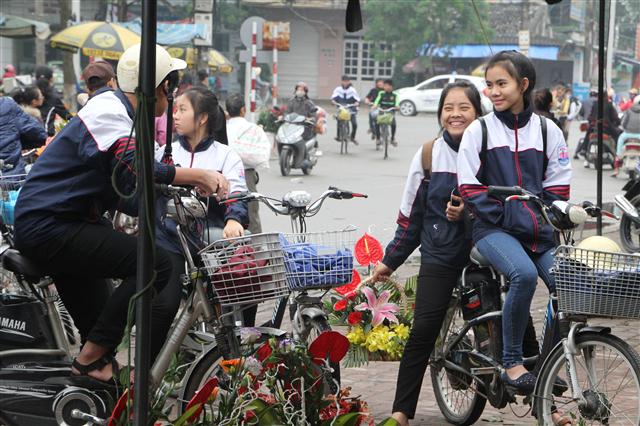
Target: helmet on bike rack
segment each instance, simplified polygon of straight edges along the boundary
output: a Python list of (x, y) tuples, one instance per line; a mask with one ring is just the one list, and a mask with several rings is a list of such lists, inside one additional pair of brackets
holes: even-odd
[[(617, 260), (620, 256), (615, 256), (616, 253), (621, 253), (622, 251), (620, 247), (616, 242), (609, 238), (601, 236), (592, 236), (583, 240), (576, 245), (576, 249), (581, 249), (574, 252), (573, 260), (588, 265), (591, 269), (606, 270), (613, 270), (617, 269), (618, 264)], [(604, 254), (600, 253), (588, 253), (591, 252), (605, 252)]]

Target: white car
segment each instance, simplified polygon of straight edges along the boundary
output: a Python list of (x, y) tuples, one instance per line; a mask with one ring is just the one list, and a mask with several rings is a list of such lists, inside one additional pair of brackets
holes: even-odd
[(437, 112), (438, 104), (442, 91), (447, 84), (462, 80), (468, 81), (476, 86), (481, 95), (483, 114), (491, 111), (493, 107), (490, 100), (485, 96), (483, 92), (486, 88), (485, 80), (480, 77), (456, 74), (449, 74), (435, 76), (420, 83), (416, 86), (398, 89), (396, 92), (399, 98), (399, 105), (400, 113), (404, 116), (410, 116), (415, 115), (419, 112)]

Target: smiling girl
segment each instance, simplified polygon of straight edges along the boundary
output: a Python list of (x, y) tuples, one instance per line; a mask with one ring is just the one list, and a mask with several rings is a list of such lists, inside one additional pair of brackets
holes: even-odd
[(401, 360), (393, 409), (393, 416), (400, 425), (405, 426), (414, 417), (424, 374), (456, 282), (469, 257), (470, 241), (466, 239), (463, 217), (464, 204), (461, 198), (453, 194), (457, 187), (456, 170), (456, 159), (460, 142), (465, 129), (481, 114), (481, 99), (476, 87), (464, 80), (447, 85), (441, 95), (437, 112), (438, 120), (444, 131), (435, 141), (429, 142), (419, 149), (412, 161), (397, 221), (398, 225), (395, 237), (387, 246), (384, 260), (377, 265), (373, 275), (375, 280), (384, 280), (404, 262), (415, 249), (420, 246), (421, 264), (418, 280), (413, 326)]
[(531, 94), (535, 85), (536, 75), (533, 65), (527, 57), (515, 51), (503, 51), (492, 57), (487, 65), (485, 77), (494, 111), (483, 118), (487, 131), (486, 151), (483, 152), (483, 140), (482, 122), (476, 121), (469, 126), (462, 139), (457, 164), (460, 193), (476, 216), (473, 228), (473, 239), (479, 251), (499, 271), (508, 277), (510, 286), (503, 308), (502, 326), (503, 332), (503, 364), (506, 370), (501, 376), (501, 380), (521, 394), (528, 394), (533, 391), (536, 378), (523, 367), (522, 341), (529, 315), (530, 307), (539, 275), (552, 292), (555, 288), (553, 277), (549, 271), (553, 264), (554, 239), (551, 226), (542, 222), (540, 213), (534, 204), (521, 201), (507, 201), (487, 195), (487, 186), (520, 186), (549, 202), (569, 199), (571, 168), (567, 147), (561, 130), (550, 120), (546, 120), (546, 145), (544, 141), (545, 119), (533, 113)]

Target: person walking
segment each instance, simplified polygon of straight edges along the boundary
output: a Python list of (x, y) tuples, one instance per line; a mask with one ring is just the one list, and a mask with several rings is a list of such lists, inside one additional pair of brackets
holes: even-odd
[(49, 136), (55, 135), (55, 120), (56, 114), (65, 120), (69, 120), (73, 117), (54, 90), (53, 83), (53, 73), (52, 69), (46, 66), (38, 66), (35, 72), (36, 84), (41, 91), (44, 97), (44, 101), (39, 108), (43, 119), (45, 128)]

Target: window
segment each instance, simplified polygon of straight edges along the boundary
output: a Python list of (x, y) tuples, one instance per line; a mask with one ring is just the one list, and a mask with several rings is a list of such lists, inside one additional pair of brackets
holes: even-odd
[(445, 89), (443, 88), (448, 84), (449, 80), (448, 78), (442, 78), (430, 82), (421, 86), (420, 86), (419, 90)]
[(380, 51), (392, 51), (392, 45), (384, 43), (379, 43), (375, 52), (376, 43), (362, 40), (359, 36), (345, 39), (344, 44), (344, 74), (355, 80), (366, 81), (372, 81), (378, 78), (392, 78), (395, 62), (391, 59), (383, 61), (375, 61), (375, 54)]

